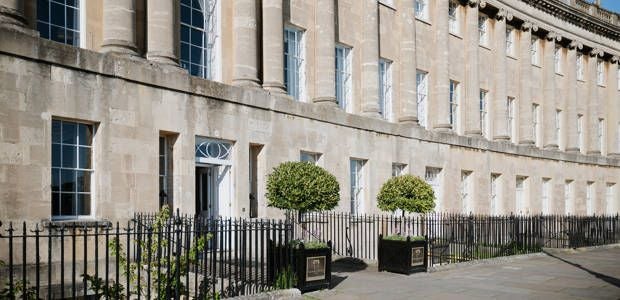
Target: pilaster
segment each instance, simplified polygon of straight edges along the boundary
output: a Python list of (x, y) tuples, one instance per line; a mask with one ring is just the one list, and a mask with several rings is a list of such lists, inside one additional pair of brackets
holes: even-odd
[(332, 106), (336, 106), (335, 75), (335, 0), (316, 0), (315, 13), (315, 33), (316, 37), (315, 42), (316, 47), (315, 66), (315, 93), (313, 102)]
[(620, 93), (618, 83), (618, 69), (620, 62), (620, 57), (616, 55), (611, 58), (608, 70), (608, 81), (607, 90), (608, 94), (606, 98), (607, 100), (607, 107), (606, 111), (608, 116), (607, 127), (607, 156), (620, 157), (620, 132), (618, 132), (620, 129)]
[(509, 131), (507, 101), (507, 96), (506, 83), (507, 77), (506, 72), (507, 68), (506, 55), (506, 39), (505, 35), (506, 29), (506, 19), (508, 15), (506, 11), (502, 9), (495, 15), (494, 38), (496, 45), (495, 44), (494, 63), (495, 67), (494, 78), (494, 91), (492, 92), (494, 101), (492, 114), (493, 118), (493, 139), (509, 141), (511, 138), (511, 132)]
[(286, 92), (284, 85), (284, 41), (283, 12), (282, 8), (283, 4), (283, 0), (262, 0), (262, 16), (263, 54), (263, 88), (273, 93), (280, 94), (285, 94)]
[(448, 18), (448, 0), (436, 0), (436, 6), (435, 21), (433, 25), (436, 29), (434, 33), (435, 38), (434, 45), (435, 52), (432, 56), (432, 62), (431, 85), (429, 106), (431, 106), (429, 112), (429, 124), (432, 124), (433, 128), (438, 131), (448, 131), (453, 129), (450, 123), (449, 108), (449, 67), (448, 63), (449, 59), (449, 46), (448, 39), (449, 35)]
[(135, 0), (103, 0), (103, 40), (101, 48), (101, 52), (108, 53), (114, 53), (126, 55), (138, 55), (136, 43), (136, 5)]
[(567, 79), (566, 83), (567, 99), (567, 106), (566, 121), (567, 135), (566, 152), (575, 153), (580, 153), (577, 129), (577, 65), (576, 67), (577, 51), (583, 50), (583, 45), (573, 40), (569, 45), (568, 49), (566, 73)]
[(379, 60), (379, 45), (378, 6), (378, 2), (375, 0), (362, 0), (363, 4), (363, 11), (361, 49), (361, 58), (362, 62), (361, 71), (361, 80), (362, 84), (361, 93), (362, 99), (361, 111), (363, 115), (378, 118), (380, 117), (378, 100), (379, 86), (378, 64)]
[(466, 59), (464, 63), (465, 65), (466, 82), (464, 102), (465, 107), (464, 112), (464, 125), (465, 127), (464, 134), (472, 136), (481, 136), (482, 132), (479, 108), (480, 96), (480, 88), (478, 68), (479, 37), (478, 20), (478, 6), (477, 1), (469, 1), (466, 6), (465, 35)]
[(398, 122), (405, 124), (411, 124), (418, 125), (417, 106), (416, 65), (416, 21), (413, 7), (415, 7), (415, 0), (400, 0), (401, 7), (398, 10), (399, 18), (401, 29), (400, 52), (400, 112), (398, 116)]
[(258, 59), (257, 4), (258, 2), (254, 0), (234, 0), (233, 5), (233, 48), (234, 56), (233, 77), (232, 84), (239, 86), (259, 87), (258, 70)]
[(179, 0), (149, 0), (147, 7), (147, 59), (157, 62), (169, 65), (178, 66), (177, 43), (177, 15), (179, 4)]
[(533, 120), (532, 109), (532, 83), (531, 79), (532, 75), (531, 50), (531, 44), (532, 32), (536, 32), (538, 30), (538, 26), (526, 20), (522, 25), (519, 40), (519, 70), (520, 74), (519, 87), (519, 144), (521, 145), (535, 147)]
[(588, 129), (585, 136), (588, 137), (587, 149), (586, 153), (589, 155), (600, 155), (601, 153), (600, 144), (598, 140), (599, 104), (597, 74), (597, 61), (599, 57), (603, 57), (604, 53), (601, 49), (592, 49), (589, 54), (588, 59), (588, 70), (587, 74), (589, 83), (588, 90), (589, 97), (587, 106), (588, 124)]
[(542, 124), (543, 130), (543, 148), (546, 150), (559, 150), (555, 129), (555, 120), (556, 106), (555, 95), (556, 95), (554, 54), (556, 41), (560, 41), (562, 37), (553, 32), (549, 32), (544, 39), (543, 60), (543, 97), (544, 99), (542, 104), (543, 116), (543, 120)]
[(32, 0), (0, 0), (0, 28), (9, 28), (23, 32), (32, 35), (36, 35), (37, 31), (30, 29), (35, 27), (31, 25), (33, 24), (29, 24), (25, 17), (25, 10), (26, 2), (35, 2), (33, 3), (27, 3), (36, 6), (36, 1)]

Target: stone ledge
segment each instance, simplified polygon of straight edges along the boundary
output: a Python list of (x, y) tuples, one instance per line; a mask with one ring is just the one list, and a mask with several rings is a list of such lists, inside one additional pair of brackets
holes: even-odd
[(222, 101), (270, 111), (351, 128), (422, 141), (478, 150), (509, 154), (533, 158), (606, 166), (620, 167), (620, 159), (616, 158), (560, 152), (516, 145), (508, 142), (492, 141), (477, 137), (460, 136), (449, 132), (438, 132), (427, 130), (418, 126), (392, 123), (379, 119), (346, 113), (338, 108), (293, 101), (287, 95), (274, 95), (262, 89), (238, 87), (191, 76), (183, 69), (155, 63), (139, 57), (119, 57), (113, 54), (104, 54), (51, 41), (33, 36), (8, 28), (0, 28), (0, 52), (6, 55), (50, 64), (50, 68), (55, 67), (67, 68), (113, 78), (117, 78), (140, 84), (147, 85), (178, 92), (215, 99)]
[(284, 290), (278, 290), (262, 293), (251, 295), (234, 297), (227, 299), (244, 300), (282, 300), (289, 299), (300, 300), (304, 298), (302, 298), (300, 290), (296, 289), (288, 289)]

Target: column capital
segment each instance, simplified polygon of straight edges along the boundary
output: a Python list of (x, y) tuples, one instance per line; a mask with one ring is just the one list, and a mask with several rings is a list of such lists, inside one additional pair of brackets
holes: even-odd
[(596, 48), (594, 48), (590, 51), (589, 55), (592, 57), (601, 57), (601, 59), (604, 55), (604, 51), (600, 49)]
[(620, 57), (617, 55), (615, 55), (611, 57), (611, 62), (612, 64), (616, 64), (620, 62)]
[(574, 50), (582, 50), (583, 48), (583, 44), (580, 42), (574, 40), (572, 41), (571, 41), (569, 45), (569, 49)]
[(526, 31), (537, 32), (538, 30), (538, 25), (535, 24), (529, 21), (525, 21), (521, 26), (521, 30)]
[(562, 39), (562, 35), (561, 37), (558, 33), (551, 31), (549, 31), (546, 36), (545, 35), (546, 40), (551, 41), (560, 42)]
[(513, 18), (513, 14), (507, 10), (502, 8), (499, 9), (499, 10), (494, 17), (495, 17), (496, 20), (501, 21), (511, 21)]
[(481, 6), (481, 8), (485, 8), (483, 7), (486, 6), (486, 1), (480, 0), (468, 0), (466, 4), (473, 8), (477, 6)]

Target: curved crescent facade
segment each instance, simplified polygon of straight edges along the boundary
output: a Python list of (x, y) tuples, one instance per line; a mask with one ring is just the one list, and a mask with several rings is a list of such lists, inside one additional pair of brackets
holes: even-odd
[(90, 220), (128, 218), (134, 212), (153, 211), (166, 202), (182, 212), (227, 216), (272, 217), (282, 213), (266, 206), (265, 181), (271, 169), (282, 162), (301, 160), (316, 163), (336, 176), (341, 186), (341, 202), (336, 210), (357, 213), (377, 213), (376, 194), (389, 177), (409, 173), (424, 178), (434, 187), (438, 211), (489, 214), (617, 214), (620, 210), (620, 15), (583, 0), (336, 0), (225, 0), (45, 1), (3, 1), (0, 5), (0, 203), (0, 219)]

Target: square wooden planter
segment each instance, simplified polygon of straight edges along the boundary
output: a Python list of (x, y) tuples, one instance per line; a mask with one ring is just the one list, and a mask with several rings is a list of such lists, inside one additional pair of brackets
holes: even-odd
[(411, 241), (409, 237), (405, 241), (395, 240), (385, 240), (380, 233), (378, 243), (378, 271), (386, 271), (408, 275), (417, 272), (426, 272), (428, 265), (428, 240), (420, 241)]
[(289, 255), (291, 256), (293, 272), (296, 274), (296, 287), (302, 292), (329, 288), (331, 283), (331, 269), (332, 259), (331, 242), (327, 242), (329, 248), (306, 249), (303, 243), (299, 244), (295, 249), (291, 249), (289, 245), (275, 245), (270, 241), (267, 253), (268, 255), (268, 281), (274, 283), (278, 270), (285, 268)]

